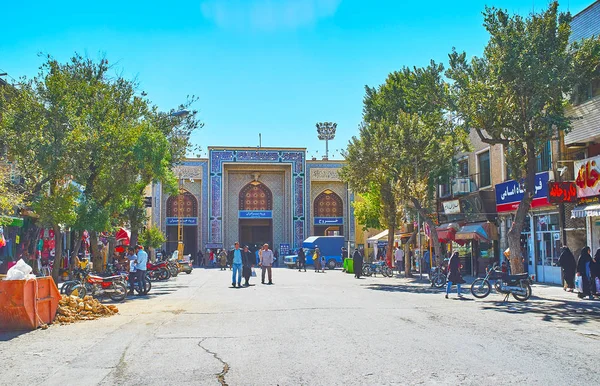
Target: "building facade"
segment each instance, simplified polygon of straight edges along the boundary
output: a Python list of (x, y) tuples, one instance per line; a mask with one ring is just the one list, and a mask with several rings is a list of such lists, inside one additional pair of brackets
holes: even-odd
[(184, 254), (195, 254), (198, 250), (230, 248), (236, 240), (254, 247), (267, 243), (281, 254), (299, 247), (307, 237), (315, 235), (342, 235), (353, 245), (355, 236), (355, 224), (352, 206), (354, 195), (339, 177), (338, 172), (344, 161), (324, 160), (307, 160), (305, 148), (255, 148), (209, 147), (207, 159), (187, 159), (174, 170), (182, 185), (183, 204), (181, 208), (178, 197), (167, 194), (159, 183), (152, 186), (152, 222), (166, 233), (168, 239), (165, 248), (169, 253), (177, 248), (179, 218), (183, 223)]

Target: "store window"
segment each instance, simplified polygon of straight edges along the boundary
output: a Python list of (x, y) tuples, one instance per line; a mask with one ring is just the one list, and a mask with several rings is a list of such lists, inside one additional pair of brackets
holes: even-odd
[(459, 160), (457, 164), (457, 176), (460, 177), (465, 178), (463, 177), (468, 177), (469, 173), (468, 157), (463, 159)]
[(547, 141), (541, 152), (537, 157), (536, 164), (536, 172), (542, 172), (551, 170), (552, 166), (552, 158), (551, 141)]
[(479, 176), (479, 188), (491, 186), (490, 158), (490, 154), (489, 150), (477, 155), (478, 168)]
[(543, 215), (538, 215), (534, 217), (534, 222), (536, 229), (536, 243), (538, 255), (537, 256), (537, 265), (550, 266), (556, 266), (560, 252), (560, 230), (558, 218), (558, 214), (545, 214)]

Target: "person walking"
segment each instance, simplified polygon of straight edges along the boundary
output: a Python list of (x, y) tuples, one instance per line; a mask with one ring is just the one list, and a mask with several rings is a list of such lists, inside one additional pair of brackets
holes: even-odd
[(205, 265), (204, 256), (201, 249), (199, 249), (197, 253), (197, 265), (200, 267), (204, 267)]
[(448, 265), (448, 269), (447, 284), (445, 298), (447, 299), (453, 284), (457, 285), (457, 293), (458, 297), (462, 297), (461, 288), (461, 284), (466, 283), (462, 277), (460, 269), (461, 267), (459, 254), (456, 250), (452, 255), (449, 261)]
[(322, 273), (325, 273), (326, 262), (325, 257), (324, 255), (321, 255), (320, 265), (321, 267)]
[(223, 249), (222, 251), (221, 249), (218, 255), (220, 270), (226, 270), (227, 264), (227, 252)]
[(255, 263), (254, 255), (249, 249), (248, 245), (245, 245), (242, 252), (242, 262), (243, 266), (242, 271), (242, 275), (245, 281), (244, 286), (246, 287), (250, 286), (249, 280), (252, 275), (252, 268)]
[(136, 271), (136, 276), (138, 283), (140, 291), (141, 291), (145, 288), (143, 279), (145, 278), (147, 269), (148, 259), (148, 255), (145, 251), (142, 245), (138, 245), (137, 248)]
[(395, 263), (398, 270), (398, 273), (400, 276), (402, 269), (404, 257), (404, 252), (400, 246), (398, 248), (397, 246), (395, 253), (394, 252), (395, 259)]
[(234, 249), (229, 252), (228, 260), (231, 261), (232, 279), (232, 287), (235, 288), (237, 283), (237, 287), (241, 289), (242, 267), (243, 263), (242, 252), (239, 246), (239, 242), (236, 241), (234, 244)]
[(590, 264), (592, 260), (590, 253), (591, 250), (589, 246), (586, 246), (581, 250), (578, 262), (577, 261), (576, 275), (581, 277), (582, 282), (583, 292), (579, 293), (578, 297), (583, 299), (586, 296), (588, 296), (590, 300), (594, 298), (591, 294), (590, 275)]
[(355, 278), (359, 279), (361, 277), (362, 273), (363, 261), (363, 257), (359, 249), (355, 249), (354, 253), (353, 254), (353, 266), (355, 277)]
[(298, 257), (298, 269), (299, 273), (303, 268), (305, 273), (306, 271), (306, 256), (303, 248), (299, 248), (298, 251), (297, 255)]
[[(229, 270), (233, 270), (233, 254), (231, 253), (233, 250), (232, 248), (227, 254), (227, 266), (231, 269)], [(239, 250), (239, 246), (238, 244), (238, 248)]]
[(573, 292), (574, 288), (574, 279), (576, 267), (575, 259), (572, 253), (569, 248), (565, 245), (563, 245), (558, 261), (558, 264), (561, 268), (563, 275), (564, 284), (563, 287), (564, 291)]
[(313, 260), (315, 271), (316, 272), (318, 273), (320, 269), (320, 257), (321, 255), (320, 250), (318, 247), (318, 245), (315, 245), (315, 247), (312, 258)]
[(265, 243), (260, 254), (260, 264), (262, 271), (261, 276), (261, 280), (262, 284), (265, 284), (265, 271), (269, 272), (268, 273), (268, 284), (272, 286), (272, 266), (274, 259), (273, 252), (269, 248), (269, 244)]

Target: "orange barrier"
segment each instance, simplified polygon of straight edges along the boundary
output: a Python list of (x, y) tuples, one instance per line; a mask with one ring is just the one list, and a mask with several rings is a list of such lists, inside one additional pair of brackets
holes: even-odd
[(58, 303), (60, 296), (59, 290), (51, 277), (41, 277), (34, 280), (12, 280), (8, 281), (4, 280), (0, 281), (0, 331), (8, 331), (31, 330), (35, 329), (44, 324), (48, 324), (53, 321), (57, 311)]

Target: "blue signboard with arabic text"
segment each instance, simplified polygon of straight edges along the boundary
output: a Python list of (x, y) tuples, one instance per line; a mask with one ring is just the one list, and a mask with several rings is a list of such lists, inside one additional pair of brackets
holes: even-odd
[(314, 225), (343, 225), (344, 221), (343, 222), (343, 217), (315, 217), (314, 220)]

